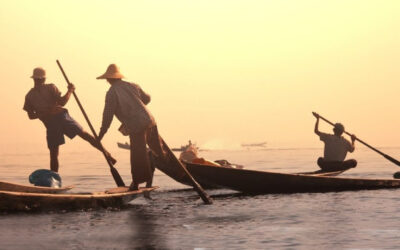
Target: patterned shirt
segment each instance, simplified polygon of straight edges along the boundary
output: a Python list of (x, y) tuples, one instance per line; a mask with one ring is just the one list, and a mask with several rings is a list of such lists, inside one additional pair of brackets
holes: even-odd
[(99, 136), (101, 136), (105, 134), (110, 126), (114, 115), (115, 115), (122, 124), (123, 129), (119, 129), (125, 131), (123, 134), (128, 134), (140, 132), (156, 124), (154, 119), (149, 110), (147, 109), (146, 104), (150, 102), (150, 96), (141, 89), (139, 85), (120, 80), (112, 84), (106, 95), (105, 105), (103, 113), (103, 118)]

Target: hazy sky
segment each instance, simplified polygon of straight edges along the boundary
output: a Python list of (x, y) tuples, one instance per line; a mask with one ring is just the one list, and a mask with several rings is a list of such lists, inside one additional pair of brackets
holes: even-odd
[[(22, 109), (25, 95), (34, 84), (30, 78), (34, 67), (41, 66), (47, 70), (47, 82), (55, 83), (62, 92), (66, 92), (66, 84), (54, 60), (60, 60), (96, 129), (100, 127), (105, 94), (109, 86), (107, 82), (94, 79), (111, 63), (117, 63), (128, 80), (137, 83), (153, 97), (149, 107), (158, 122), (160, 133), (171, 146), (179, 146), (191, 139), (201, 146), (234, 148), (243, 143), (267, 141), (269, 147), (313, 147), (322, 145), (313, 133), (314, 120), (311, 111), (316, 111), (334, 122), (341, 121), (348, 130), (374, 146), (400, 146), (399, 98), (400, 60), (400, 1), (319, 1), (235, 1), (230, 0), (206, 1), (108, 1), (102, 0), (70, 1), (10, 1), (0, 0), (0, 70), (3, 86), (0, 97), (0, 149), (4, 151), (46, 150), (45, 129), (39, 120), (31, 121)], [(104, 140), (105, 147), (115, 148), (116, 142), (128, 140), (117, 132), (119, 121), (115, 120)], [(73, 98), (66, 106), (72, 116), (89, 130)], [(81, 139), (67, 140), (67, 150), (88, 147)], [(321, 130), (330, 132), (331, 128), (321, 122)]]

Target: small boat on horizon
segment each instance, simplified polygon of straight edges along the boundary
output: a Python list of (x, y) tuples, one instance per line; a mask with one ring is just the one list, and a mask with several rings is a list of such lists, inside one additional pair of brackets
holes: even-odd
[(126, 149), (130, 149), (130, 144), (127, 142), (123, 143), (117, 142), (118, 147), (121, 148)]
[(247, 148), (247, 149), (254, 148), (266, 148), (266, 146), (267, 142), (265, 141), (266, 142), (254, 143), (242, 143), (241, 146)]
[[(195, 147), (198, 150), (203, 151), (195, 144), (197, 143), (192, 143), (190, 139), (187, 145), (183, 145), (179, 148), (171, 148), (172, 151), (178, 152), (182, 152), (186, 150), (191, 147)], [(130, 144), (127, 142), (123, 143), (119, 142), (117, 142), (118, 147), (121, 148), (126, 149), (130, 149)]]
[(179, 148), (171, 148), (172, 151), (181, 152), (185, 151), (191, 147), (193, 147), (198, 150), (200, 150), (200, 148), (195, 144), (197, 143), (192, 143), (190, 139), (188, 142), (188, 144), (184, 145), (183, 145)]

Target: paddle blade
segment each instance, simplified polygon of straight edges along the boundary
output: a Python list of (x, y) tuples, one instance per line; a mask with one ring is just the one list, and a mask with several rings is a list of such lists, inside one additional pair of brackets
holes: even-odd
[(385, 154), (383, 154), (384, 157), (390, 161), (398, 166), (400, 166), (400, 161), (397, 160)]
[(122, 179), (120, 175), (117, 170), (113, 167), (110, 167), (110, 170), (113, 177), (118, 187), (124, 187), (125, 185), (125, 184)]

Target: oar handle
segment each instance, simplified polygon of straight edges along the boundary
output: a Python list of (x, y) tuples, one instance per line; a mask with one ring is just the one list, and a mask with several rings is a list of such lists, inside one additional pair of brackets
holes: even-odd
[[(75, 92), (76, 91), (73, 91), (73, 95), (82, 113), (85, 118), (94, 137), (99, 144), (101, 150), (110, 168), (112, 174), (117, 185), (118, 186), (125, 186), (125, 185), (121, 177), (118, 172), (114, 167), (110, 160), (107, 156), (104, 148), (101, 142), (98, 138), (97, 134), (89, 119), (89, 118), (84, 109), (78, 97)], [(68, 86), (72, 85), (67, 76), (62, 66), (59, 61), (60, 60), (56, 60), (57, 63), (68, 85)]]
[[(371, 146), (365, 142), (360, 139), (356, 137), (355, 139), (371, 149), (383, 155), (384, 153)], [(325, 118), (318, 114), (314, 112), (313, 113), (317, 114), (319, 118), (323, 120), (329, 124), (333, 126), (334, 126), (336, 125)], [(350, 136), (354, 135), (346, 131), (344, 131), (344, 133)]]
[[(78, 105), (86, 120), (96, 140), (101, 144), (102, 143), (98, 141), (98, 137), (96, 132), (89, 119), (89, 118), (86, 113), (77, 95), (76, 95), (75, 91), (73, 91), (73, 95)], [(56, 60), (57, 63), (66, 81), (69, 86), (72, 85), (67, 76), (64, 70), (59, 61), (60, 60)], [(104, 148), (101, 146), (103, 149), (104, 152)]]
[[(397, 165), (400, 166), (400, 161), (399, 161), (388, 155), (373, 147), (367, 143), (360, 139), (356, 137), (355, 139), (364, 145), (376, 152), (380, 154), (387, 159)], [(325, 118), (315, 112), (312, 112), (313, 114), (318, 116), (318, 117), (326, 122), (331, 125), (334, 126), (334, 123), (331, 122)], [(344, 133), (350, 136), (354, 135), (348, 132), (344, 131)]]

